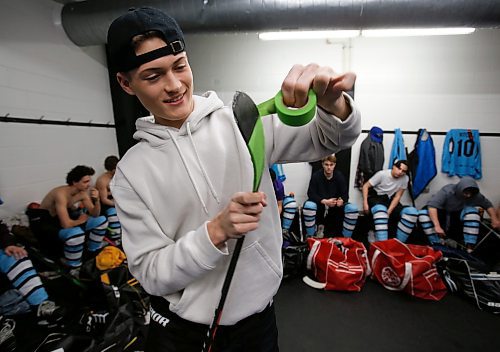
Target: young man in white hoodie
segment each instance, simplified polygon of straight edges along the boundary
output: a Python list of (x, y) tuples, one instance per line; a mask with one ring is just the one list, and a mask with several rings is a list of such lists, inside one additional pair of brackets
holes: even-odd
[[(272, 301), (282, 278), (280, 221), (272, 183), (268, 170), (264, 170), (259, 192), (252, 193), (253, 171), (251, 157), (232, 113), (212, 91), (199, 96), (193, 96), (193, 78), (186, 53), (183, 34), (175, 20), (158, 10), (149, 7), (131, 10), (114, 21), (107, 32), (111, 68), (117, 72), (117, 79), (124, 91), (137, 97), (153, 115), (136, 121), (137, 132), (133, 136), (140, 141), (119, 161), (111, 187), (122, 229), (123, 245), (131, 272), (151, 296), (151, 318), (146, 351), (200, 351), (221, 295), (221, 290), (236, 239), (245, 236), (245, 240), (225, 305), (213, 351), (278, 351), (277, 331)], [(354, 73), (339, 75), (330, 68), (312, 64), (305, 66), (297, 65), (292, 68), (281, 86), (286, 105), (300, 107), (306, 103), (309, 87), (315, 90), (318, 100), (317, 116), (311, 123), (299, 128), (285, 125), (274, 115), (264, 117), (266, 164), (315, 160), (352, 145), (360, 133), (360, 114), (344, 91), (352, 89), (355, 79)]]

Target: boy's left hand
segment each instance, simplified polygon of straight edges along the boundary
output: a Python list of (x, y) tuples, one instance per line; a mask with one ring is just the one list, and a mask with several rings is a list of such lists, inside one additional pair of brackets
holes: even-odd
[(339, 197), (337, 200), (336, 205), (337, 207), (341, 207), (345, 204), (344, 203), (343, 199)]

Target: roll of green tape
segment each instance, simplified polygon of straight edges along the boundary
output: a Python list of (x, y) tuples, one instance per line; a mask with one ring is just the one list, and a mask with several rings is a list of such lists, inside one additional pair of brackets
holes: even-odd
[(298, 108), (288, 108), (283, 102), (283, 96), (280, 90), (276, 95), (276, 96), (262, 103), (257, 106), (260, 116), (265, 116), (270, 114), (277, 113), (278, 116), (283, 123), (290, 126), (302, 126), (310, 122), (315, 115), (317, 102), (316, 95), (312, 89), (308, 93), (308, 100), (305, 106)]

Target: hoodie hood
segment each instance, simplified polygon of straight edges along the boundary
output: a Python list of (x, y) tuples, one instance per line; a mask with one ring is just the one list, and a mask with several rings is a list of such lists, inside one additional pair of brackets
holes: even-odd
[(463, 198), (463, 191), (468, 188), (475, 188), (479, 190), (479, 188), (476, 182), (473, 178), (468, 176), (464, 176), (456, 185), (455, 193), (457, 197), (462, 198)]
[(211, 114), (211, 113), (224, 106), (223, 102), (221, 101), (213, 91), (209, 91), (200, 96), (193, 94), (194, 105), (194, 109), (179, 129), (158, 124), (156, 124), (154, 116), (150, 116), (139, 118), (136, 122), (136, 127), (137, 131), (134, 133), (133, 138), (140, 141), (144, 141), (148, 143), (153, 147), (158, 147), (164, 144), (170, 139), (172, 138), (172, 134), (180, 136), (195, 132), (203, 122), (204, 118), (208, 118)]
[(380, 127), (374, 126), (370, 129), (369, 134), (369, 135), (372, 141), (378, 143), (382, 143), (383, 141), (383, 131)]

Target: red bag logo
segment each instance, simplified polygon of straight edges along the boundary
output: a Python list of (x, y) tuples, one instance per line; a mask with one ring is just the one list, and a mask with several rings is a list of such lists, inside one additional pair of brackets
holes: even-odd
[(387, 285), (393, 287), (397, 287), (401, 284), (401, 280), (395, 271), (390, 267), (388, 266), (381, 269), (381, 277), (383, 282)]

